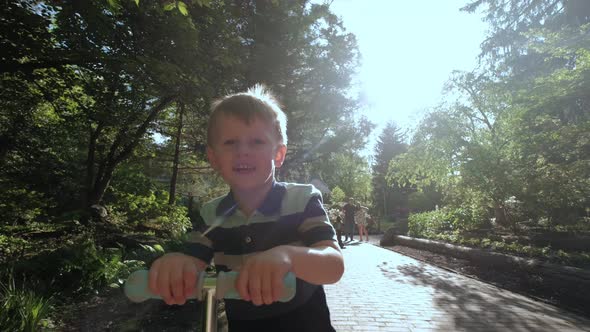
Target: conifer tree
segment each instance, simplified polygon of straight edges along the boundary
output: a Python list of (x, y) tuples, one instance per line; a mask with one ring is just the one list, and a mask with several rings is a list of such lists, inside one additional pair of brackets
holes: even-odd
[(378, 139), (375, 149), (372, 184), (373, 184), (373, 205), (378, 215), (388, 216), (403, 203), (405, 195), (400, 187), (396, 185), (388, 186), (386, 177), (390, 161), (397, 156), (403, 153), (407, 150), (407, 145), (404, 141), (406, 137), (401, 128), (396, 125), (394, 121), (390, 121), (383, 130)]

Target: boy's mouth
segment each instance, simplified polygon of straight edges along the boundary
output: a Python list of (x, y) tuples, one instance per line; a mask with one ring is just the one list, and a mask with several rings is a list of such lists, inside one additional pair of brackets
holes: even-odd
[(241, 173), (249, 173), (255, 171), (256, 168), (253, 166), (245, 164), (241, 164), (237, 165), (232, 168), (234, 172)]

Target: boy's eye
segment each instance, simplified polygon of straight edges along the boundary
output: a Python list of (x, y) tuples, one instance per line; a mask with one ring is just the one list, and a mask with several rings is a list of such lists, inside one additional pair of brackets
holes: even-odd
[(233, 139), (229, 139), (224, 141), (223, 140), (223, 145), (231, 145), (235, 144), (235, 140)]
[(264, 140), (260, 139), (254, 139), (254, 143), (257, 144), (265, 144), (266, 142)]

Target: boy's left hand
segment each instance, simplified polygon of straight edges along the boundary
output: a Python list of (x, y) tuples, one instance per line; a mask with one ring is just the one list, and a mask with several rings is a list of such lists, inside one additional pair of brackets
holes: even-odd
[(243, 300), (250, 301), (255, 305), (270, 304), (279, 300), (283, 291), (283, 280), (285, 276), (292, 268), (292, 261), (287, 246), (279, 246), (257, 254), (247, 259), (240, 269), (236, 283), (236, 288)]

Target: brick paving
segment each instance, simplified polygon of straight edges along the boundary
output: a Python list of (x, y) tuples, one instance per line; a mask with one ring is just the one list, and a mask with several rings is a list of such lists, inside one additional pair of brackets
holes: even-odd
[(378, 237), (372, 236), (370, 243), (354, 241), (343, 250), (346, 267), (345, 275), (337, 284), (325, 286), (333, 324), (338, 332), (361, 331), (536, 331), (590, 331), (590, 320), (555, 307), (526, 297), (425, 263), (377, 246)]

